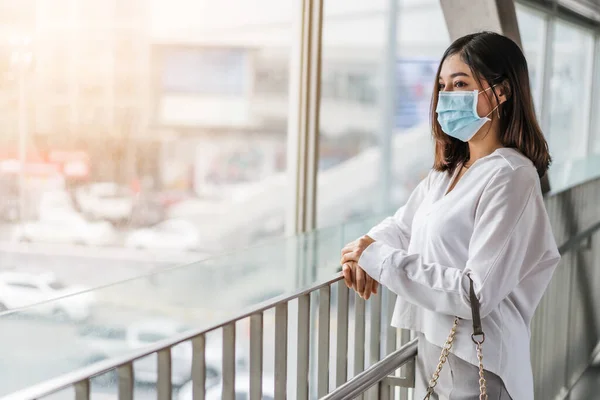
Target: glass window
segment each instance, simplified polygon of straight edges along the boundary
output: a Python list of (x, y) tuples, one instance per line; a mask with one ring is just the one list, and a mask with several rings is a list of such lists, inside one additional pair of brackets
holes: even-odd
[(551, 102), (550, 122), (549, 127), (550, 131), (548, 136), (551, 154), (556, 162), (583, 157), (587, 152), (587, 142), (589, 126), (588, 113), (591, 94), (591, 87), (593, 47), (594, 42), (592, 33), (562, 21), (557, 21), (554, 26), (554, 33), (552, 75), (550, 82)]
[(591, 148), (593, 153), (600, 155), (600, 113), (596, 111), (600, 109), (600, 38), (597, 38), (596, 42), (596, 59), (595, 66), (596, 64), (595, 79), (596, 79), (594, 88), (594, 107), (592, 113), (592, 122), (591, 143), (592, 144)]
[(517, 5), (516, 8), (520, 34), (523, 48), (528, 64), (531, 88), (537, 112), (539, 117), (541, 102), (543, 79), (544, 54), (545, 40), (546, 22), (545, 15), (525, 6)]
[[(178, 1), (176, 7), (165, 1), (121, 0), (89, 0), (82, 6), (72, 7), (77, 1), (61, 0), (59, 6), (62, 13), (77, 20), (77, 24), (63, 23), (60, 30), (45, 25), (39, 47), (43, 52), (42, 64), (49, 67), (33, 71), (38, 92), (26, 91), (32, 115), (29, 132), (17, 129), (19, 112), (10, 113), (4, 131), (15, 129), (10, 139), (14, 144), (0, 155), (0, 166), (8, 159), (19, 159), (19, 138), (26, 138), (26, 165), (28, 189), (22, 192), (23, 221), (36, 220), (44, 193), (64, 191), (75, 200), (67, 207), (76, 215), (86, 215), (92, 223), (82, 229), (82, 235), (101, 236), (114, 224), (117, 232), (98, 252), (110, 259), (119, 258), (114, 247), (123, 247), (130, 235), (169, 219), (182, 220), (197, 229), (206, 242), (202, 255), (189, 255), (192, 261), (208, 252), (218, 253), (283, 234), (287, 183), (283, 178), (286, 173), (289, 68), (298, 0), (260, 0), (251, 3), (228, 0), (216, 2)], [(100, 183), (116, 184), (131, 190), (121, 195), (92, 196), (81, 191), (82, 186)], [(368, 100), (368, 92), (362, 79), (356, 79), (356, 101)], [(51, 2), (39, 2), (38, 14), (43, 17)], [(17, 84), (7, 90), (17, 104)], [(9, 67), (0, 62), (0, 84)], [(54, 151), (65, 154), (60, 160), (49, 160)], [(54, 168), (52, 173), (40, 174), (41, 165)], [(183, 245), (173, 240), (168, 246), (177, 249)], [(125, 266), (130, 258), (125, 257), (118, 265)], [(79, 161), (81, 168), (67, 168)], [(149, 257), (143, 264), (152, 268)], [(130, 30), (125, 25), (131, 16)]]
[[(434, 0), (399, 0), (397, 7), (397, 38), (391, 45), (386, 38), (386, 29), (389, 1), (378, 2), (338, 1), (325, 1), (323, 39), (320, 144), (318, 203), (318, 223), (320, 227), (334, 225), (342, 221), (374, 215), (382, 206), (390, 210), (404, 203), (412, 190), (427, 173), (432, 164), (433, 151), (430, 140), (429, 109), (435, 74), (440, 57), (450, 41), (440, 4)], [(390, 46), (396, 49), (393, 82), (386, 81), (384, 57)], [(383, 113), (385, 102), (394, 101), (392, 118), (386, 122)], [(382, 161), (382, 147), (389, 147), (391, 155)], [(383, 167), (388, 170), (389, 182), (381, 179)]]

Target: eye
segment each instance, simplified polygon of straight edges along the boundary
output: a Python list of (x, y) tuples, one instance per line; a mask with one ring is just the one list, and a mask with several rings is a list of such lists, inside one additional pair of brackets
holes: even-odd
[(440, 91), (444, 90), (445, 86), (445, 84), (440, 82), (438, 84), (438, 91)]
[(456, 81), (454, 84), (455, 87), (458, 88), (463, 88), (468, 86), (465, 82), (461, 81)]

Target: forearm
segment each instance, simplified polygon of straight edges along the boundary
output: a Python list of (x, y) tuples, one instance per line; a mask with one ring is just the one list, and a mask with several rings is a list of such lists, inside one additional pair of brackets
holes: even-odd
[(374, 279), (398, 295), (407, 298), (410, 302), (436, 312), (449, 315), (455, 315), (465, 319), (471, 319), (471, 309), (468, 297), (469, 280), (462, 270), (433, 263), (425, 263), (419, 254), (408, 254), (402, 250), (394, 249), (383, 243), (375, 242), (363, 253), (359, 261), (360, 266)]

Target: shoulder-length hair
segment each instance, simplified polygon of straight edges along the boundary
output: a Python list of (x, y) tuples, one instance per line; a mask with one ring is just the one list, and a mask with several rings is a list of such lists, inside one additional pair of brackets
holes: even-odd
[[(498, 109), (500, 120), (499, 138), (503, 146), (517, 149), (532, 161), (540, 177), (545, 174), (551, 162), (548, 146), (536, 117), (531, 93), (527, 63), (522, 51), (514, 41), (502, 35), (491, 32), (482, 32), (464, 36), (453, 42), (445, 52), (440, 62), (435, 79), (431, 108), (432, 133), (435, 141), (435, 154), (434, 169), (440, 171), (454, 172), (457, 166), (469, 159), (469, 149), (468, 144), (445, 134), (438, 123), (436, 111), (439, 90), (438, 83), (442, 64), (448, 57), (459, 54), (463, 62), (467, 64), (480, 86), (484, 80), (491, 86), (498, 85), (503, 86), (508, 98)], [(491, 92), (498, 102), (498, 97), (495, 91)]]

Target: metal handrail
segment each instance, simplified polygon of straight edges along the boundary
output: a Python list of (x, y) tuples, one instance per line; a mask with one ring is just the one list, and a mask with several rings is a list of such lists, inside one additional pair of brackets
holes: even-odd
[(581, 242), (589, 238), (598, 231), (600, 230), (600, 220), (587, 229), (573, 236), (566, 241), (558, 248), (561, 255), (563, 255), (577, 246)]
[(399, 349), (390, 354), (363, 372), (359, 374), (327, 395), (321, 398), (321, 400), (341, 400), (355, 398), (369, 389), (417, 356), (418, 339), (413, 339)]
[(199, 336), (223, 327), (229, 324), (249, 317), (253, 315), (273, 308), (279, 304), (286, 303), (324, 287), (330, 286), (344, 278), (340, 275), (320, 281), (311, 287), (301, 289), (291, 294), (278, 296), (245, 310), (234, 318), (230, 318), (217, 323), (206, 328), (193, 330), (175, 337), (159, 341), (143, 349), (121, 357), (101, 361), (97, 363), (57, 377), (41, 383), (13, 393), (3, 398), (3, 400), (13, 400), (32, 399), (46, 396), (67, 388), (83, 380), (106, 373), (134, 361), (158, 352), (166, 348), (171, 348), (179, 344), (193, 339)]

